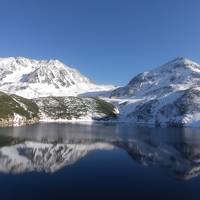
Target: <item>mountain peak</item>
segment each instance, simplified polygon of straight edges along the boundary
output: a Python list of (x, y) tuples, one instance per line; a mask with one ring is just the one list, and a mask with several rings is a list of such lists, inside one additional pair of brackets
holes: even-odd
[(190, 60), (184, 57), (176, 57), (176, 58), (171, 61), (178, 62), (185, 62), (186, 60)]
[(172, 60), (173, 61), (168, 62), (168, 63), (172, 62), (170, 63), (178, 63), (189, 64), (194, 63), (192, 64), (197, 64), (198, 66), (198, 64), (190, 59), (183, 57), (178, 57)]
[(200, 69), (200, 65), (186, 58), (182, 57), (178, 57), (173, 60), (168, 62), (165, 64), (158, 67), (147, 72), (142, 73), (136, 76), (124, 87), (115, 90), (111, 96), (122, 96), (127, 97), (138, 96), (143, 97), (152, 95), (154, 90), (154, 96), (164, 94), (165, 90), (170, 92), (176, 90), (188, 89), (194, 86), (199, 85)]
[(7, 92), (17, 94), (17, 95), (29, 98), (34, 98), (43, 96), (73, 96), (90, 91), (96, 91), (109, 90), (111, 89), (110, 85), (109, 87), (95, 84), (77, 70), (66, 65), (60, 61), (56, 59), (44, 60), (38, 60), (30, 59), (23, 57), (9, 57), (7, 58), (0, 58), (0, 89)]
[(155, 72), (162, 71), (166, 71), (174, 69), (178, 69), (189, 68), (193, 70), (195, 68), (200, 68), (200, 65), (197, 63), (187, 58), (182, 57), (178, 57), (174, 59), (156, 68), (150, 71)]

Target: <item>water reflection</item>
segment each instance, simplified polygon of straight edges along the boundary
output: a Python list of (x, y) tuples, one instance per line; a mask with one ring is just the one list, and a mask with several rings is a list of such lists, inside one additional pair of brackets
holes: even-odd
[(182, 129), (168, 129), (141, 127), (136, 127), (126, 124), (102, 124), (98, 123), (93, 125), (63, 124), (41, 124), (16, 128), (4, 128), (0, 129), (0, 171), (6, 173), (20, 173), (34, 171), (52, 173), (57, 171), (62, 168), (73, 164), (85, 156), (90, 152), (98, 150), (112, 151), (113, 149), (118, 148), (126, 152), (130, 155), (129, 159), (133, 159), (146, 166), (152, 166), (161, 167), (171, 173), (174, 177), (185, 180), (200, 175), (200, 138), (199, 129), (192, 129), (188, 128)]

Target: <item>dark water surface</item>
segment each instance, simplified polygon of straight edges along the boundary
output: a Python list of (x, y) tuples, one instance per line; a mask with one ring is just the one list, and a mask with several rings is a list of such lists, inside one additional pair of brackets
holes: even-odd
[(0, 128), (0, 199), (4, 200), (11, 199), (71, 199), (140, 199), (182, 199), (200, 199), (200, 129), (184, 128), (161, 128), (137, 127), (127, 124), (100, 124), (100, 123), (89, 125), (46, 123), (30, 126), (15, 128)]

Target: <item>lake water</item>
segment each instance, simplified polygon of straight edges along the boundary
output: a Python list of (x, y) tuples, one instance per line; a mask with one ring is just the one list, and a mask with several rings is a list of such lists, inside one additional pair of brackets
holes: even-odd
[(129, 124), (105, 124), (97, 123), (91, 125), (44, 123), (25, 127), (11, 128), (0, 128), (0, 197), (2, 200), (13, 199), (50, 199), (124, 199), (196, 199), (200, 199), (200, 129), (181, 128), (165, 128), (135, 127)]

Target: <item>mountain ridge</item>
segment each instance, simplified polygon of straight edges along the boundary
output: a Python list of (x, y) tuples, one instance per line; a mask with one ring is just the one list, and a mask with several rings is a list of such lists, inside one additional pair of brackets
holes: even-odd
[(150, 124), (160, 126), (166, 125), (169, 126), (200, 126), (200, 104), (198, 100), (200, 97), (200, 65), (197, 63), (181, 57), (175, 59), (147, 72), (141, 73), (131, 79), (126, 86), (115, 89), (110, 96), (110, 101), (118, 102), (118, 105), (122, 120), (127, 120), (135, 123)]
[[(118, 107), (119, 113), (118, 121), (128, 121), (133, 123), (148, 124), (159, 126), (200, 126), (200, 65), (186, 58), (178, 57), (160, 66), (146, 72), (140, 73), (131, 79), (126, 86), (117, 88), (110, 86), (95, 85), (88, 78), (84, 76), (75, 69), (69, 67), (57, 60), (43, 60), (39, 61), (20, 57), (15, 58), (12, 57), (8, 58), (0, 59), (0, 90), (15, 94), (32, 99), (46, 97), (54, 103), (53, 97), (60, 97), (57, 109), (60, 109), (60, 106), (67, 102), (68, 108), (73, 102), (80, 104), (79, 100), (75, 98), (69, 101), (70, 98), (62, 99), (61, 97), (77, 96), (82, 97), (80, 106), (87, 99), (83, 99), (84, 96), (100, 96), (105, 100), (112, 103)], [(54, 106), (51, 104), (51, 110)], [(90, 106), (92, 109), (93, 102)]]
[[(200, 65), (188, 59), (182, 57), (178, 57), (178, 58), (168, 62), (165, 64), (150, 70), (139, 74), (132, 78), (126, 86), (120, 88), (115, 90), (111, 95), (111, 97), (115, 95), (118, 96), (123, 96), (120, 91), (124, 92), (125, 97), (129, 97), (134, 96), (134, 94), (141, 91), (141, 89), (144, 94), (144, 90), (145, 90), (149, 89), (148, 85), (154, 86), (154, 88), (152, 89), (158, 88), (164, 85), (166, 87), (170, 85), (175, 84), (177, 85), (179, 83), (183, 84), (183, 78), (185, 78), (186, 79), (188, 75), (195, 73), (199, 75), (200, 73)], [(136, 84), (135, 88), (132, 87)], [(116, 94), (119, 92), (119, 95)], [(123, 89), (125, 90), (127, 91), (123, 91)]]
[(13, 93), (26, 98), (32, 98), (50, 96), (54, 95), (55, 96), (73, 96), (90, 91), (105, 91), (114, 88), (113, 86), (105, 85), (97, 85), (91, 81), (77, 70), (66, 65), (58, 60), (40, 60), (30, 59), (22, 57), (9, 57), (7, 58), (0, 58), (0, 90), (7, 91), (5, 92)]

